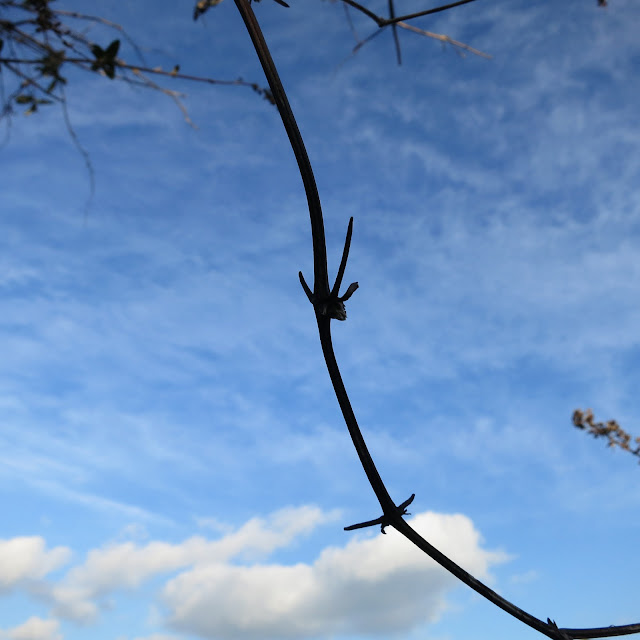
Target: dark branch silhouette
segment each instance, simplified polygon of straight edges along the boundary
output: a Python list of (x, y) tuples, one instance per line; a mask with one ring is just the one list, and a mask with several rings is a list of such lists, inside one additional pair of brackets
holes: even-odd
[[(392, 24), (392, 30), (396, 52), (397, 59), (398, 65), (402, 65), (402, 60), (400, 43), (398, 34), (397, 29), (397, 25), (394, 21)], [(389, 19), (392, 20), (395, 18), (394, 0), (388, 0), (389, 15)]]
[[(349, 531), (374, 526), (379, 524), (381, 527), (381, 533), (386, 534), (385, 527), (391, 525), (385, 515), (383, 515), (376, 519), (367, 521), (344, 527), (344, 531)], [(410, 515), (407, 510), (407, 508), (415, 498), (415, 494), (412, 494), (406, 501), (397, 506), (397, 510), (400, 516), (406, 515)]]
[[(356, 37), (357, 43), (352, 52), (352, 56), (386, 28), (391, 25), (398, 64), (402, 64), (400, 41), (397, 26), (426, 37), (432, 38), (460, 49), (488, 59), (492, 56), (446, 35), (426, 31), (408, 23), (409, 20), (451, 9), (476, 0), (463, 0), (415, 13), (396, 17), (395, 12), (394, 0), (388, 0), (389, 18), (376, 14), (355, 0), (341, 0), (345, 8), (350, 7), (362, 13), (375, 22), (378, 28), (362, 40)], [(351, 30), (354, 31), (353, 26), (349, 18)]]
[[(329, 290), (324, 226), (319, 196), (311, 165), (285, 91), (259, 25), (248, 0), (234, 0), (243, 19), (268, 81), (299, 167), (309, 206), (314, 256), (314, 286), (312, 292), (300, 272), (301, 284), (314, 309), (322, 349), (332, 384), (348, 430), (363, 468), (383, 511), (383, 516), (348, 528), (348, 530), (377, 524), (393, 527), (447, 570), (481, 595), (519, 620), (550, 638), (568, 640), (617, 636), (640, 632), (640, 623), (636, 624), (583, 629), (561, 628), (550, 618), (545, 622), (517, 607), (471, 575), (434, 547), (414, 530), (403, 518), (414, 495), (398, 506), (393, 502), (368, 450), (349, 400), (339, 369), (332, 344), (330, 325), (332, 319), (346, 320), (346, 313), (343, 302), (357, 289), (357, 283), (353, 283), (342, 298), (338, 294), (347, 261), (352, 231), (352, 218), (350, 221), (342, 259), (334, 287)], [(344, 0), (349, 5), (359, 7), (358, 3)], [(465, 2), (450, 4), (454, 7)]]
[(440, 12), (475, 1), (476, 0), (462, 0), (422, 11), (397, 17), (392, 15), (388, 18), (379, 16), (354, 0), (341, 0), (346, 4), (353, 7), (369, 17), (377, 23), (379, 27), (383, 27), (389, 25)]

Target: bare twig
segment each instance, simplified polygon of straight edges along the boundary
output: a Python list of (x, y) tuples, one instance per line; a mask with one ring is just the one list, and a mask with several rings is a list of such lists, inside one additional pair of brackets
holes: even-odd
[(111, 21), (102, 17), (71, 11), (57, 9), (53, 12), (59, 16), (64, 16), (76, 19), (103, 25), (120, 32), (130, 45), (136, 52), (139, 58), (144, 62), (144, 56), (140, 48), (135, 41), (120, 24)]
[[(394, 21), (391, 26), (392, 26), (392, 32), (395, 46), (398, 65), (402, 65), (402, 60), (400, 44), (399, 38), (397, 30), (397, 26)], [(388, 0), (389, 16), (390, 20), (394, 20), (395, 16), (394, 0)]]
[(384, 26), (385, 18), (379, 16), (362, 5), (354, 0), (342, 0), (343, 3), (352, 7), (356, 9), (376, 22), (380, 26)]
[(415, 18), (433, 14), (444, 11), (476, 1), (474, 0), (459, 0), (456, 2), (439, 6), (434, 8), (394, 18), (387, 21), (388, 25), (394, 22), (407, 21)]
[(491, 55), (470, 46), (462, 42), (455, 40), (444, 34), (439, 34), (423, 30), (416, 27), (403, 21), (396, 23), (398, 26), (424, 36), (436, 39), (442, 42), (467, 51), (481, 57), (488, 59), (492, 59)]
[(366, 15), (377, 23), (380, 28), (391, 24), (416, 18), (440, 12), (475, 1), (476, 0), (459, 0), (455, 2), (411, 14), (407, 14), (399, 17), (391, 16), (387, 18), (376, 14), (355, 0), (342, 0), (342, 2), (356, 9)]
[[(193, 126), (179, 92), (158, 84), (147, 77), (152, 75), (216, 85), (246, 86), (272, 103), (273, 99), (269, 89), (239, 78), (234, 80), (220, 80), (180, 73), (178, 64), (171, 70), (148, 66), (140, 49), (121, 25), (101, 17), (73, 11), (50, 9), (51, 0), (27, 3), (16, 0), (0, 0), (0, 8), (15, 11), (15, 15), (9, 14), (0, 21), (0, 39), (3, 45), (0, 55), (0, 70), (5, 69), (18, 81), (16, 89), (3, 98), (0, 113), (0, 118), (12, 116), (14, 105), (27, 107), (26, 113), (33, 113), (41, 105), (64, 101), (65, 69), (71, 66), (132, 84), (138, 84), (160, 92), (174, 100), (188, 123)], [(120, 40), (114, 40), (104, 50), (89, 39), (86, 32), (72, 29), (67, 23), (72, 20), (91, 25), (99, 24), (116, 31), (132, 46), (142, 64), (133, 65), (116, 56)]]
[(361, 48), (375, 37), (382, 30), (389, 26), (392, 26), (397, 59), (401, 65), (401, 58), (400, 45), (396, 27), (400, 27), (426, 37), (432, 38), (486, 59), (492, 59), (491, 55), (481, 51), (465, 43), (456, 40), (447, 35), (436, 33), (419, 28), (407, 22), (412, 19), (446, 10), (476, 0), (466, 0), (399, 17), (395, 16), (393, 0), (389, 0), (389, 18), (377, 15), (359, 3), (354, 0), (342, 0), (344, 7), (350, 6), (371, 18), (379, 28), (363, 40), (356, 38), (357, 42), (351, 53), (352, 56)]
[(349, 6), (343, 3), (343, 6), (346, 18), (356, 42), (360, 42), (360, 39), (355, 28), (351, 15), (349, 11)]

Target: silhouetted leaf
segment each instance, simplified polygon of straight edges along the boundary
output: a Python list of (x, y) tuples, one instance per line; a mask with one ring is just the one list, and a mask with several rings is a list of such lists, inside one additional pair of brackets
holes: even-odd
[(115, 57), (118, 52), (120, 44), (120, 40), (116, 39), (109, 44), (106, 50), (103, 50), (99, 45), (91, 45), (91, 51), (95, 57), (95, 60), (92, 64), (91, 69), (94, 71), (103, 70), (108, 77), (112, 79), (115, 77), (115, 68), (116, 62)]

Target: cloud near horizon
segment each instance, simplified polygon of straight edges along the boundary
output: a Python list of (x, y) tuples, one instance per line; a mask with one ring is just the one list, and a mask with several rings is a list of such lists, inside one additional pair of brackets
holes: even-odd
[[(162, 599), (169, 613), (168, 624), (176, 630), (212, 639), (299, 638), (345, 634), (389, 634), (405, 632), (422, 624), (436, 621), (447, 608), (446, 593), (457, 585), (457, 580), (420, 552), (391, 528), (386, 536), (379, 534), (371, 538), (355, 537), (343, 547), (326, 547), (313, 563), (288, 566), (273, 564), (242, 566), (216, 563), (195, 567), (170, 580), (163, 590)], [(491, 565), (508, 560), (507, 554), (481, 549), (481, 538), (470, 519), (460, 514), (453, 515), (424, 512), (409, 520), (413, 527), (479, 578), (487, 578)]]
[[(446, 596), (457, 581), (391, 529), (386, 536), (357, 534), (343, 546), (325, 547), (312, 562), (287, 565), (269, 561), (269, 556), (326, 523), (336, 520), (337, 512), (325, 512), (314, 506), (282, 509), (265, 518), (254, 518), (232, 531), (212, 540), (197, 535), (175, 544), (155, 540), (142, 545), (130, 541), (108, 544), (89, 551), (83, 563), (71, 567), (61, 579), (45, 581), (45, 577), (70, 559), (70, 550), (62, 547), (47, 550), (43, 538), (17, 538), (0, 542), (0, 560), (11, 570), (5, 574), (5, 588), (17, 588), (28, 579), (26, 592), (51, 605), (50, 619), (32, 617), (20, 626), (0, 632), (0, 637), (21, 638), (33, 627), (38, 629), (37, 639), (61, 638), (58, 625), (62, 619), (81, 625), (99, 625), (101, 615), (110, 616), (116, 592), (135, 589), (155, 577), (173, 573), (158, 591), (166, 627), (156, 631), (192, 634), (209, 639), (300, 638), (346, 633), (398, 633), (437, 620), (447, 608)], [(509, 558), (504, 552), (483, 550), (481, 536), (467, 516), (424, 512), (410, 519), (412, 526), (479, 578), (488, 578), (490, 567)]]

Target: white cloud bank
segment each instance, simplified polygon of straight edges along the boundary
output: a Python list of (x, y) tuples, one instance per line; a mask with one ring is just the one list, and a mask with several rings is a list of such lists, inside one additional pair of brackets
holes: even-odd
[[(307, 638), (340, 634), (390, 634), (406, 631), (418, 625), (436, 620), (446, 607), (446, 593), (456, 585), (457, 581), (390, 528), (388, 535), (365, 539), (356, 537), (344, 546), (326, 548), (312, 564), (235, 566), (227, 563), (210, 563), (195, 567), (170, 580), (163, 590), (162, 599), (169, 612), (168, 623), (173, 629), (210, 639)], [(414, 517), (410, 523), (434, 544), (478, 577), (486, 579), (491, 564), (506, 560), (506, 554), (482, 550), (480, 536), (469, 519), (462, 515), (445, 515), (428, 512)]]
[(0, 539), (0, 592), (9, 590), (23, 583), (41, 579), (48, 574), (67, 562), (71, 553), (69, 549), (64, 547), (57, 547), (49, 551), (45, 551), (46, 543), (43, 538), (36, 536), (30, 537), (18, 537), (10, 539)]
[[(336, 512), (326, 513), (315, 507), (306, 506), (281, 510), (264, 519), (256, 518), (214, 540), (196, 536), (175, 544), (155, 540), (143, 545), (132, 542), (114, 543), (89, 551), (84, 562), (70, 569), (60, 581), (45, 583), (43, 577), (68, 559), (69, 551), (60, 547), (47, 552), (42, 538), (20, 538), (0, 542), (0, 565), (8, 568), (2, 575), (7, 585), (18, 584), (22, 578), (29, 578), (29, 592), (50, 602), (53, 616), (84, 624), (98, 624), (101, 609), (107, 617), (112, 613), (101, 606), (111, 594), (123, 589), (134, 590), (146, 581), (164, 574), (171, 574), (160, 589), (159, 600), (163, 607), (165, 629), (157, 629), (157, 633), (174, 632), (190, 634), (213, 640), (285, 638), (308, 638), (338, 634), (395, 634), (436, 620), (446, 608), (446, 595), (458, 582), (393, 530), (367, 538), (365, 534), (350, 535), (343, 547), (325, 547), (313, 562), (285, 565), (267, 561), (270, 554), (324, 523), (335, 520)], [(491, 566), (508, 558), (504, 553), (483, 550), (480, 536), (467, 516), (425, 512), (409, 520), (415, 529), (477, 577), (486, 579)], [(58, 621), (32, 618), (19, 627), (5, 632), (3, 637), (38, 640), (58, 637)]]
[(311, 531), (324, 522), (335, 518), (335, 513), (325, 513), (316, 507), (304, 506), (299, 508), (288, 508), (277, 511), (267, 518), (253, 518), (236, 530), (216, 540), (209, 540), (200, 536), (194, 536), (178, 544), (155, 541), (140, 545), (130, 542), (111, 544), (89, 551), (85, 563), (71, 569), (62, 581), (50, 589), (49, 598), (54, 604), (55, 615), (82, 623), (88, 623), (95, 619), (100, 611), (99, 602), (107, 595), (121, 589), (134, 589), (153, 577), (185, 568), (207, 566), (213, 563), (227, 563), (236, 557), (241, 559), (261, 557), (290, 544), (294, 539)]

